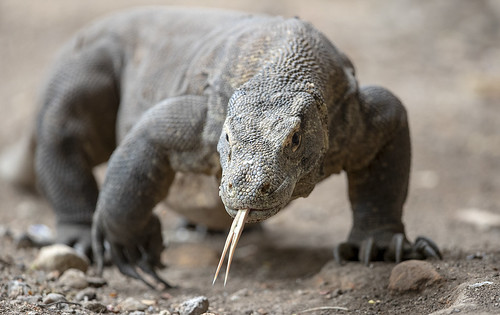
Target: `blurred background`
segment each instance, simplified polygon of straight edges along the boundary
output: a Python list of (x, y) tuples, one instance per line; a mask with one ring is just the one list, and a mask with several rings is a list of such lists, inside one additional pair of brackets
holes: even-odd
[[(331, 39), (337, 47), (348, 55), (354, 63), (360, 83), (383, 85), (399, 96), (409, 111), (414, 154), (410, 191), (404, 217), (410, 239), (422, 234), (432, 237), (442, 248), (467, 250), (498, 248), (500, 233), (500, 2), (493, 0), (422, 0), (418, 1), (286, 0), (273, 1), (261, 0), (226, 1), (222, 0), (194, 1), (169, 1), (97, 0), (77, 1), (55, 0), (0, 0), (0, 152), (30, 131), (35, 115), (37, 95), (49, 66), (57, 50), (80, 28), (96, 18), (111, 12), (140, 5), (174, 5), (215, 7), (291, 17), (296, 16), (311, 22)], [(290, 208), (267, 222), (270, 228), (283, 244), (300, 243), (305, 245), (332, 246), (345, 238), (349, 230), (351, 217), (346, 195), (345, 176), (336, 176), (319, 185), (309, 198), (295, 201)], [(0, 222), (22, 230), (35, 221), (53, 226), (53, 216), (47, 205), (40, 198), (20, 193), (1, 182), (0, 187)]]

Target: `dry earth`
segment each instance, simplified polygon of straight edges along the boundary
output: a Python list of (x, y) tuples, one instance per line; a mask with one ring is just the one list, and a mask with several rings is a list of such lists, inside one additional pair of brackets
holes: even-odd
[[(144, 312), (148, 314), (173, 312), (181, 302), (198, 295), (208, 296), (210, 312), (220, 314), (318, 314), (353, 313), (427, 314), (443, 309), (442, 313), (500, 314), (500, 251), (498, 245), (500, 236), (500, 3), (493, 0), (393, 1), (308, 0), (276, 1), (133, 1), (72, 1), (58, 0), (36, 1), (0, 0), (0, 149), (4, 150), (30, 130), (36, 107), (36, 96), (48, 66), (58, 48), (79, 28), (98, 16), (120, 9), (145, 4), (168, 4), (217, 7), (300, 17), (313, 23), (353, 60), (361, 83), (386, 85), (403, 100), (409, 111), (414, 150), (413, 170), (409, 197), (404, 216), (409, 238), (425, 235), (435, 240), (443, 250), (445, 260), (432, 263), (444, 280), (419, 292), (393, 293), (388, 290), (388, 279), (394, 264), (375, 263), (368, 268), (353, 263), (341, 267), (332, 262), (331, 248), (346, 238), (351, 222), (345, 190), (345, 176), (337, 176), (319, 184), (309, 198), (296, 201), (285, 211), (267, 221), (262, 232), (247, 233), (241, 240), (227, 286), (210, 284), (224, 236), (202, 237), (197, 233), (174, 230), (179, 219), (162, 209), (166, 237), (171, 245), (163, 258), (170, 266), (161, 274), (179, 288), (164, 293), (154, 292), (139, 282), (122, 277), (114, 268), (108, 268), (104, 275), (109, 285), (95, 289), (98, 301), (116, 310), (119, 303), (129, 297), (150, 305)], [(18, 249), (10, 237), (3, 235), (0, 239), (0, 313), (52, 314), (57, 313), (93, 313), (81, 306), (63, 304), (59, 310), (7, 296), (8, 284), (17, 279), (31, 286), (27, 296), (59, 291), (71, 300), (78, 290), (67, 290), (58, 285), (57, 275), (33, 271), (29, 268), (37, 249)], [(37, 222), (53, 227), (53, 215), (43, 199), (16, 190), (0, 182), (0, 224), (15, 236)]]

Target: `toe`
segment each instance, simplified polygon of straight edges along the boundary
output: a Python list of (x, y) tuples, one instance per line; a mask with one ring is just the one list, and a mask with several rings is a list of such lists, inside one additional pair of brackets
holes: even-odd
[(419, 236), (416, 240), (414, 246), (418, 252), (419, 251), (426, 258), (433, 258), (441, 260), (442, 259), (442, 255), (436, 243), (427, 237)]
[(368, 237), (368, 238), (364, 240), (361, 244), (358, 255), (359, 257), (359, 261), (363, 263), (366, 267), (369, 265), (371, 261), (375, 260), (378, 254), (378, 249), (375, 243), (375, 241), (373, 237)]
[(385, 261), (393, 261), (397, 263), (402, 262), (400, 261), (404, 260), (404, 256), (405, 244), (409, 244), (408, 243), (404, 234), (402, 233), (397, 233), (392, 237), (391, 242), (385, 253), (384, 258)]

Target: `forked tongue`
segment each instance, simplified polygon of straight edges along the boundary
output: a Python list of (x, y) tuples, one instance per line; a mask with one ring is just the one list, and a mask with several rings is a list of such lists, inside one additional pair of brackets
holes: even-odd
[(227, 279), (234, 253), (236, 247), (244, 227), (249, 211), (249, 209), (244, 209), (238, 211), (234, 219), (227, 237), (221, 257), (213, 280), (213, 284), (214, 284), (218, 276), (220, 270), (225, 258), (228, 248), (230, 248), (228, 259), (227, 267), (224, 282), (224, 286), (226, 285)]

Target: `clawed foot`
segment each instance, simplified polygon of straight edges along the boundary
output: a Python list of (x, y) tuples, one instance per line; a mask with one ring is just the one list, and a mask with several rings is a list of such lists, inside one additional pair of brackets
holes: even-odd
[[(134, 241), (124, 241), (125, 237), (120, 237), (120, 233), (130, 232), (121, 229), (118, 234), (111, 229), (105, 223), (104, 217), (95, 219), (92, 229), (92, 238), (94, 254), (94, 258), (97, 266), (98, 274), (102, 274), (104, 263), (104, 256), (105, 250), (104, 245), (104, 241), (108, 241), (111, 255), (113, 261), (122, 274), (126, 275), (141, 281), (150, 288), (157, 290), (159, 285), (163, 285), (164, 289), (173, 287), (160, 277), (155, 270), (157, 268), (165, 268), (161, 262), (160, 255), (164, 248), (161, 232), (161, 225), (159, 219), (153, 214), (145, 228), (139, 235), (135, 235)], [(156, 283), (146, 280), (145, 275), (151, 277)]]
[(421, 236), (418, 237), (413, 244), (408, 242), (403, 233), (398, 233), (393, 236), (389, 246), (384, 247), (377, 245), (375, 237), (368, 237), (359, 244), (348, 242), (341, 243), (334, 248), (334, 258), (337, 263), (341, 264), (345, 261), (359, 261), (368, 266), (373, 261), (393, 261), (398, 263), (404, 260), (415, 259), (421, 260), (429, 258), (442, 259), (442, 255), (437, 245), (431, 239)]

